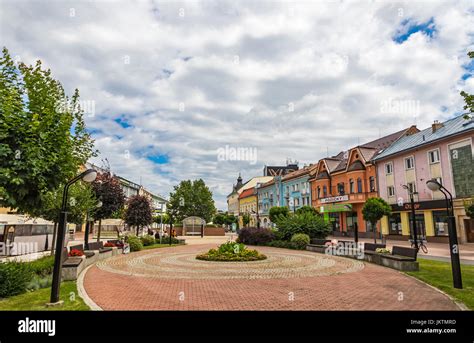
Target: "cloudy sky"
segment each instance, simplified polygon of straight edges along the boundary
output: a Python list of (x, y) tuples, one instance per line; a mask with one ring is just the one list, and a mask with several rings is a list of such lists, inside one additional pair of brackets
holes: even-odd
[(283, 165), (288, 158), (299, 161), (301, 166), (414, 124), (423, 129), (436, 119), (445, 120), (462, 112), (461, 89), (474, 92), (473, 67), (465, 54), (474, 48), (474, 6), (472, 1), (411, 1), (407, 2), (367, 1), (204, 1), (10, 1), (0, 0), (0, 41), (16, 59), (30, 64), (40, 58), (70, 94), (78, 87), (86, 113), (86, 122), (101, 154), (94, 162), (107, 158), (114, 172), (165, 196), (180, 180), (203, 178), (213, 192), (218, 208), (225, 209), (225, 199), (240, 171), (244, 179), (262, 174), (264, 165)]

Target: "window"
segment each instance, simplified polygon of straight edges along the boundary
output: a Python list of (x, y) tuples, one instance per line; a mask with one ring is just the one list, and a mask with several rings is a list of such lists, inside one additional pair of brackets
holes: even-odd
[(319, 199), (321, 196), (321, 189), (319, 185), (317, 188), (317, 198)]
[(338, 183), (337, 186), (338, 191), (339, 195), (344, 195), (345, 192), (344, 187), (344, 183)]
[(448, 218), (446, 212), (447, 211), (434, 211), (432, 212), (433, 216), (433, 220), (435, 228), (435, 235), (438, 236), (447, 236), (448, 234)]
[(389, 186), (388, 185), (387, 190), (388, 197), (392, 197), (395, 196), (395, 191), (394, 186)]
[(349, 181), (349, 191), (352, 195), (354, 192), (354, 181), (355, 180), (351, 179)]
[(430, 164), (439, 163), (440, 161), (440, 159), (439, 150), (437, 149), (428, 152), (429, 162)]
[(410, 157), (405, 158), (405, 169), (408, 170), (409, 170), (414, 168), (414, 159), (411, 155)]
[(416, 184), (413, 182), (409, 182), (411, 183), (407, 183), (409, 193), (416, 193)]
[(394, 235), (402, 235), (402, 229), (401, 218), (401, 214), (399, 213), (392, 213), (389, 217), (389, 234)]
[(358, 193), (362, 193), (363, 189), (362, 191), (362, 182), (361, 178), (358, 178), (357, 181), (357, 191)]
[(386, 175), (392, 174), (393, 172), (393, 165), (390, 161), (390, 163), (386, 163), (385, 166), (385, 171)]
[(369, 184), (370, 192), (374, 192), (376, 191), (375, 186), (375, 179), (372, 175), (369, 179)]
[(323, 186), (323, 196), (326, 197), (327, 195), (327, 186), (325, 186), (327, 185)]

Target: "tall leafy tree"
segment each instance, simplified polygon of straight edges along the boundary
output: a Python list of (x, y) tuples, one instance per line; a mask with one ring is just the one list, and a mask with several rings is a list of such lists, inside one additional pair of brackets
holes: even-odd
[(363, 216), (364, 220), (371, 223), (374, 230), (374, 241), (376, 244), (376, 225), (379, 220), (384, 216), (389, 216), (391, 213), (391, 207), (384, 199), (377, 197), (367, 199), (362, 209)]
[(51, 76), (51, 71), (42, 69), (41, 61), (37, 61), (35, 65), (28, 66), (22, 63), (16, 64), (10, 56), (8, 50), (4, 47), (0, 61), (0, 204), (34, 215), (42, 208), (45, 194), (56, 189), (76, 174), (80, 166), (96, 153), (93, 147), (93, 141), (85, 129), (82, 110), (79, 105), (79, 91), (75, 91), (72, 97), (67, 97), (61, 84)]
[(277, 206), (274, 206), (270, 208), (269, 213), (269, 218), (272, 223), (276, 223), (280, 216), (287, 217), (289, 216), (289, 211), (288, 207), (282, 206), (281, 207)]
[(180, 184), (174, 187), (174, 192), (170, 193), (170, 200), (167, 207), (168, 213), (172, 214), (174, 222), (175, 220), (181, 221), (188, 216), (197, 216), (203, 218), (207, 222), (211, 221), (212, 217), (216, 213), (216, 209), (214, 201), (212, 197), (212, 193), (202, 179), (192, 181), (190, 180), (181, 181)]
[[(460, 95), (464, 97), (465, 103), (464, 109), (469, 111), (469, 113), (474, 113), (474, 95), (472, 94), (470, 94), (464, 91), (461, 91)], [(468, 56), (472, 59), (474, 59), (474, 51), (470, 51), (472, 52), (468, 52)]]
[(136, 234), (138, 235), (142, 227), (152, 224), (153, 220), (151, 201), (145, 196), (137, 195), (130, 198), (127, 203), (127, 207), (125, 211), (124, 219), (127, 224), (132, 227), (136, 227)]
[(122, 210), (125, 204), (125, 197), (122, 188), (118, 179), (111, 174), (108, 169), (105, 173), (98, 173), (96, 179), (92, 184), (92, 188), (95, 194), (95, 197), (102, 202), (102, 206), (95, 211), (94, 219), (99, 220), (99, 228), (97, 238), (98, 242), (100, 240), (101, 224), (102, 219), (110, 218)]

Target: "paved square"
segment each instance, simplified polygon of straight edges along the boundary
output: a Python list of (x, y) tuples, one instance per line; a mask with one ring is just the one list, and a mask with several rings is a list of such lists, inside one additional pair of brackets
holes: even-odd
[(452, 300), (440, 292), (414, 279), (394, 270), (350, 259), (308, 252), (257, 246), (257, 249), (268, 256), (267, 260), (251, 262), (216, 262), (196, 260), (194, 256), (216, 246), (207, 244), (163, 248), (118, 256), (98, 263), (87, 271), (82, 286), (91, 300), (103, 310), (459, 310)]

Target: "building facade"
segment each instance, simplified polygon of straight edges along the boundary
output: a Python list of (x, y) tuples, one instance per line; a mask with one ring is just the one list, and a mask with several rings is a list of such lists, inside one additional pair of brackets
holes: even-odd
[(439, 182), (453, 195), (458, 237), (460, 242), (474, 242), (474, 228), (464, 210), (464, 200), (474, 197), (474, 162), (473, 155), (474, 119), (459, 116), (443, 123), (435, 122), (432, 126), (413, 135), (402, 138), (375, 158), (380, 194), (392, 207), (392, 215), (382, 219), (382, 229), (384, 234), (393, 239), (406, 239), (411, 236), (413, 230), (410, 218), (411, 208), (409, 192), (404, 186), (414, 191), (414, 196), (416, 213), (415, 218), (418, 233), (426, 237), (428, 241), (448, 242), (446, 203), (444, 195), (438, 191), (432, 192), (426, 185), (426, 180), (435, 179)]
[(369, 198), (378, 196), (377, 177), (376, 168), (372, 160), (378, 154), (402, 137), (418, 132), (415, 126), (408, 128), (365, 144), (354, 147), (335, 156), (323, 159), (319, 161), (316, 168), (311, 171), (310, 176), (312, 204), (324, 217), (326, 221), (331, 222), (334, 236), (353, 236), (356, 229), (360, 237), (371, 237), (380, 235), (380, 228), (374, 227), (363, 219), (362, 209), (365, 201)]
[(250, 221), (248, 225), (252, 227), (256, 226), (257, 220), (257, 195), (256, 188), (252, 187), (242, 191), (242, 192), (239, 196), (239, 227), (245, 227), (243, 220), (244, 215), (250, 215)]
[(237, 183), (232, 187), (232, 191), (227, 197), (228, 213), (238, 217), (239, 213), (239, 195), (240, 195), (243, 184), (241, 175), (239, 174), (238, 178), (237, 179)]
[(310, 175), (310, 171), (316, 167), (311, 165), (290, 173), (286, 175), (281, 178), (282, 189), (281, 194), (281, 200), (282, 206), (287, 206), (290, 211), (295, 211), (303, 206), (311, 206), (311, 189), (309, 179)]

